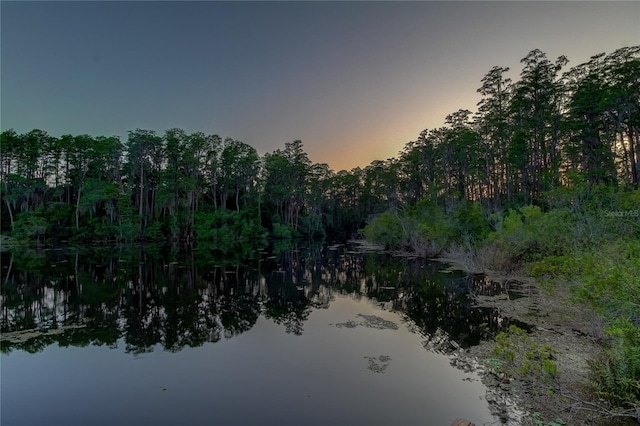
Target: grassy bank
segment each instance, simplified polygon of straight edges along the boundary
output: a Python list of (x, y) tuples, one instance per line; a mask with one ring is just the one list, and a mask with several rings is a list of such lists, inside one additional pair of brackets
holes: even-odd
[[(470, 271), (504, 276), (523, 274), (534, 279), (539, 287), (549, 292), (557, 291), (567, 295), (567, 303), (590, 307), (594, 312), (592, 328), (598, 328), (598, 352), (589, 358), (589, 377), (583, 385), (589, 389), (590, 400), (580, 400), (580, 407), (607, 418), (628, 418), (640, 422), (640, 330), (640, 190), (622, 192), (604, 185), (576, 190), (546, 194), (543, 203), (489, 213), (480, 204), (466, 202), (446, 207), (423, 202), (401, 213), (388, 212), (372, 220), (363, 232), (368, 239), (386, 245), (389, 249), (412, 251), (424, 256), (445, 258)], [(532, 377), (531, 362), (525, 356), (536, 352), (529, 349), (523, 356), (526, 362), (515, 366), (511, 357), (502, 366), (507, 374)], [(511, 335), (501, 336), (495, 344), (502, 355), (511, 354), (504, 346), (514, 339), (523, 339), (515, 330)], [(550, 361), (544, 360), (541, 367), (552, 368)], [(548, 424), (538, 417), (534, 424)]]

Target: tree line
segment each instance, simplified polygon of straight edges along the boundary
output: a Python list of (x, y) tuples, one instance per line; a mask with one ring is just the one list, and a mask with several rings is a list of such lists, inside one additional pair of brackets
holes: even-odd
[(478, 92), (482, 95), (476, 114), (462, 109), (447, 116), (445, 127), (423, 131), (417, 140), (409, 143), (397, 159), (389, 161), (388, 166), (398, 168), (404, 197), (411, 202), (425, 198), (447, 201), (465, 199), (482, 201), (486, 207), (501, 208), (541, 201), (541, 195), (550, 189), (586, 182), (593, 184), (606, 183), (638, 188), (640, 173), (640, 46), (620, 49), (609, 55), (599, 54), (586, 63), (578, 65), (562, 73), (568, 61), (564, 55), (551, 62), (541, 50), (533, 50), (521, 61), (523, 65), (519, 81), (514, 82), (506, 76), (509, 68), (493, 67), (483, 78)]
[[(123, 144), (117, 137), (93, 137), (88, 135), (53, 137), (38, 129), (21, 135), (12, 130), (2, 132), (2, 231), (17, 237), (40, 239), (55, 237), (64, 239), (118, 241), (209, 238), (223, 243), (225, 239), (261, 236), (264, 227), (279, 234), (313, 235), (340, 223), (329, 218), (340, 201), (330, 193), (335, 179), (326, 165), (311, 164), (299, 141), (287, 143), (284, 148), (260, 157), (254, 148), (238, 140), (200, 133), (189, 134), (180, 129), (169, 129), (161, 136), (150, 130), (137, 129), (129, 132), (128, 140)], [(228, 235), (223, 231), (235, 227), (239, 234)]]
[(21, 135), (10, 129), (1, 133), (0, 177), (2, 181), (1, 232), (19, 238), (118, 241), (157, 240), (209, 240), (220, 246), (249, 242), (267, 235), (287, 238), (295, 236), (348, 238), (377, 213), (405, 208), (425, 199), (447, 208), (468, 200), (480, 202), (486, 213), (544, 201), (543, 195), (552, 189), (605, 183), (616, 187), (637, 188), (640, 178), (640, 45), (593, 56), (588, 62), (566, 69), (569, 60), (564, 55), (552, 61), (541, 50), (533, 50), (523, 59), (519, 80), (513, 82), (507, 75), (509, 68), (494, 66), (482, 79), (478, 91), (482, 96), (476, 112), (461, 109), (446, 116), (444, 127), (422, 131), (416, 140), (408, 143), (396, 158), (375, 161), (366, 167), (335, 172), (326, 164), (312, 164), (299, 139), (261, 157), (252, 146), (234, 139), (171, 128), (162, 134), (140, 128), (129, 132), (126, 142), (117, 137), (83, 135), (54, 137), (39, 129)]

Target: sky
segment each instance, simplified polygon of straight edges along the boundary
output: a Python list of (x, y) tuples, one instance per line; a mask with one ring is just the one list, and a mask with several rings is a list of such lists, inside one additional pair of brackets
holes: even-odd
[(482, 77), (494, 66), (510, 66), (509, 77), (516, 81), (521, 70), (520, 60), (537, 47), (552, 60), (563, 54), (570, 59), (569, 67), (586, 61), (594, 54), (640, 44), (640, 2), (451, 2), (295, 1), (285, 2), (87, 1), (65, 2), (1, 1), (0, 6), (0, 127), (23, 133), (38, 127), (54, 136), (86, 134), (126, 138), (127, 132), (137, 128), (154, 130), (160, 134), (171, 128), (235, 138), (255, 147), (260, 155), (284, 148), (284, 144), (300, 138), (312, 163), (328, 163), (333, 170), (351, 169), (396, 156), (406, 143), (416, 139), (422, 130), (441, 127), (447, 115), (460, 109), (476, 110)]

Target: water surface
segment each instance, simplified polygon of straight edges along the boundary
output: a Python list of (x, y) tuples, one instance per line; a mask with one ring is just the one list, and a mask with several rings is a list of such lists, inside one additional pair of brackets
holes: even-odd
[(415, 259), (396, 259), (380, 253), (361, 253), (351, 246), (316, 246), (257, 253), (253, 259), (226, 259), (206, 250), (192, 251), (136, 247), (83, 250), (69, 249), (2, 254), (2, 425), (168, 424), (223, 425), (280, 424), (359, 424), (447, 425), (457, 417), (465, 417), (480, 425), (496, 422), (484, 398), (485, 390), (476, 373), (463, 371), (452, 366), (448, 348), (473, 344), (509, 323), (492, 310), (471, 307), (467, 295), (484, 287), (481, 278), (441, 272), (442, 266)]

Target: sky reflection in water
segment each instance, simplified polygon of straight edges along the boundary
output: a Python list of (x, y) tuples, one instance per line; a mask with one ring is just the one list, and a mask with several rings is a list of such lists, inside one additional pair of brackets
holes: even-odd
[[(41, 329), (62, 311), (68, 315), (57, 324), (71, 324), (73, 318), (80, 319), (88, 326), (49, 337), (33, 354), (19, 349), (21, 345), (3, 342), (2, 367), (2, 425), (141, 424), (344, 424), (448, 424), (457, 417), (466, 417), (478, 424), (494, 421), (484, 398), (484, 389), (475, 373), (466, 373), (452, 367), (447, 356), (424, 349), (424, 326), (434, 314), (444, 326), (448, 315), (436, 305), (455, 305), (456, 295), (434, 282), (422, 287), (408, 281), (428, 282), (426, 276), (443, 277), (426, 264), (384, 257), (378, 254), (367, 255), (322, 249), (320, 253), (294, 252), (260, 264), (260, 274), (217, 274), (214, 267), (197, 267), (180, 258), (177, 281), (170, 279), (171, 272), (160, 272), (170, 261), (130, 264), (115, 255), (118, 267), (108, 272), (109, 259), (80, 263), (55, 261), (83, 273), (83, 291), (74, 294), (75, 287), (48, 277), (38, 284), (37, 271), (20, 272), (15, 264), (3, 292), (3, 332), (13, 333), (27, 322), (29, 308), (48, 306), (53, 313), (30, 317)], [(145, 292), (114, 284), (117, 291), (106, 291), (107, 282), (139, 283), (130, 273), (156, 277)], [(442, 289), (431, 308), (423, 305), (424, 317), (407, 321), (407, 313), (417, 309), (434, 287)], [(82, 295), (94, 284), (102, 291), (90, 301)], [(17, 303), (10, 286), (19, 289), (28, 308)], [(332, 275), (332, 282), (318, 282), (313, 274)], [(184, 275), (196, 271), (193, 289)], [(456, 288), (461, 277), (451, 276), (449, 288)], [(202, 326), (208, 322), (218, 324), (217, 332)], [(52, 290), (59, 306), (51, 308)], [(24, 295), (28, 289), (43, 298)], [(118, 332), (105, 333), (117, 323)], [(199, 329), (203, 336), (189, 340)], [(175, 333), (184, 344), (175, 344)], [(234, 306), (245, 313), (230, 312)], [(140, 271), (139, 264), (153, 271)], [(391, 276), (398, 277), (395, 283), (388, 282)], [(368, 297), (378, 292), (378, 300)]]

